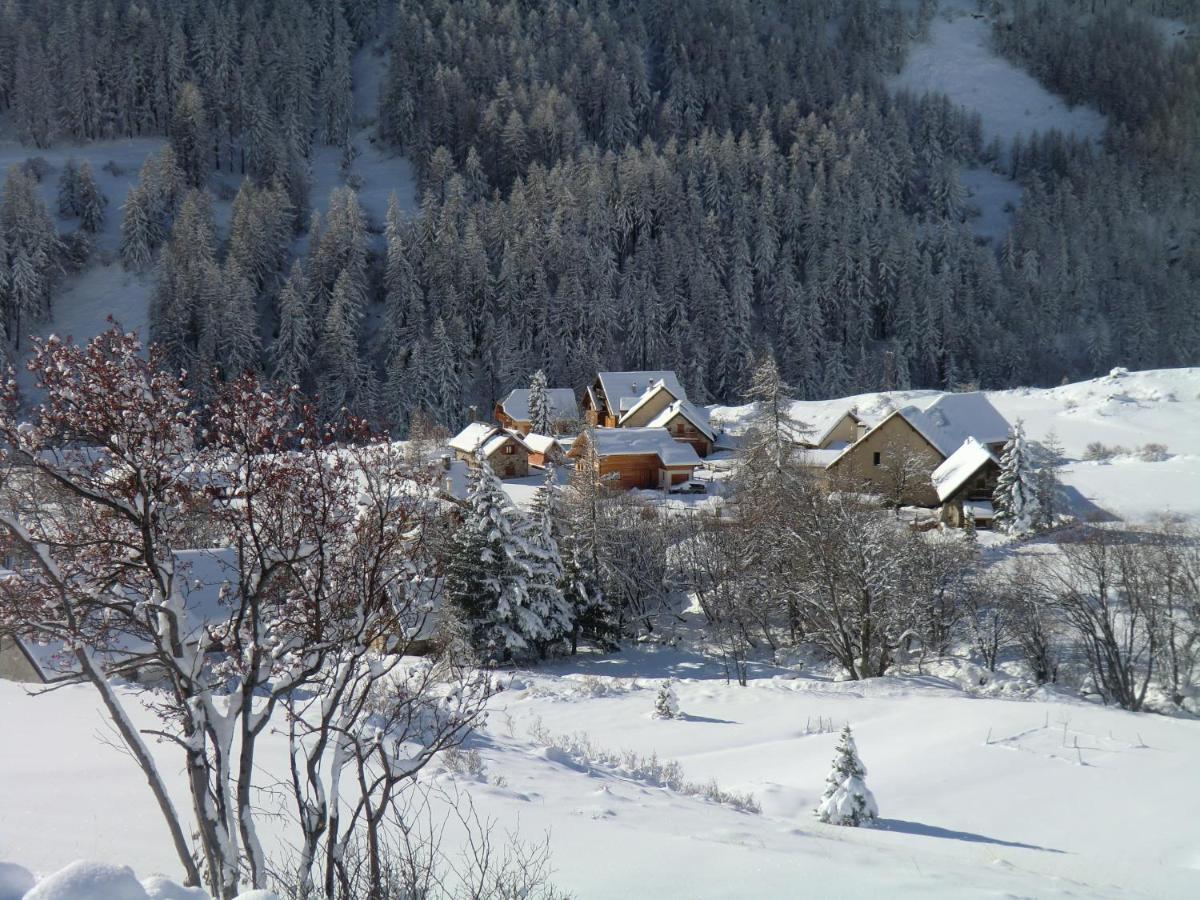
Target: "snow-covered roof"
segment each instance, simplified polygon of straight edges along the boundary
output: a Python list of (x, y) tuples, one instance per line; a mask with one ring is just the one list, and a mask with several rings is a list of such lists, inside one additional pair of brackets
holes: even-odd
[(802, 465), (813, 467), (825, 468), (840, 456), (844, 449), (824, 448), (808, 448), (799, 452), (799, 460)]
[(670, 370), (649, 371), (599, 372), (598, 379), (611, 411), (623, 414), (636, 405), (655, 384), (661, 381), (669, 392), (677, 399), (686, 399), (686, 394), (675, 372)]
[(931, 479), (940, 501), (945, 501), (956, 492), (973, 477), (989, 462), (999, 462), (995, 455), (985, 446), (973, 437), (968, 437), (962, 445), (933, 471)]
[[(555, 420), (573, 420), (580, 416), (574, 391), (569, 388), (547, 388), (546, 392), (551, 418)], [(530, 389), (514, 389), (500, 403), (501, 407), (508, 416), (517, 421), (529, 421), (531, 417), (529, 403)]]
[(482, 450), (484, 457), (490, 456), (508, 440), (512, 440), (524, 447), (529, 448), (519, 434), (488, 423), (475, 422), (468, 425), (448, 442), (448, 446), (455, 450), (470, 454)]
[(634, 414), (653, 398), (661, 392), (665, 392), (674, 400), (678, 399), (678, 395), (674, 394), (664, 381), (660, 379), (649, 386), (640, 397), (622, 397), (620, 401), (620, 407), (622, 414), (619, 421), (622, 423)]
[(696, 407), (684, 398), (674, 402), (647, 423), (651, 427), (664, 427), (677, 415), (682, 416), (711, 441), (715, 439), (715, 433), (710, 426), (706, 412)]
[(533, 452), (541, 454), (546, 454), (556, 447), (560, 450), (562, 449), (561, 443), (555, 438), (551, 436), (537, 434), (532, 432), (524, 436), (524, 441)]
[(596, 454), (601, 457), (656, 454), (664, 466), (697, 466), (702, 462), (691, 444), (674, 440), (666, 429), (658, 427), (632, 427), (628, 428), (597, 428), (593, 430)]
[(923, 409), (913, 406), (907, 406), (899, 410), (899, 414), (947, 458), (971, 436), (983, 444), (1006, 442), (1011, 427), (982, 392), (944, 394)]
[(853, 407), (828, 406), (824, 408), (808, 410), (803, 413), (803, 418), (799, 420), (797, 427), (790, 429), (792, 440), (797, 443), (818, 446), (826, 439), (831, 431), (849, 414), (855, 421), (864, 421)]

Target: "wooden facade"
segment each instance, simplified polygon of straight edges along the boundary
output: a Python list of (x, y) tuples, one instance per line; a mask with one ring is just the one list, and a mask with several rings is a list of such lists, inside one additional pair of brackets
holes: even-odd
[(708, 456), (712, 452), (713, 444), (711, 439), (682, 414), (678, 413), (662, 424), (676, 441), (691, 444), (699, 456), (703, 458)]
[[(1000, 466), (993, 460), (988, 460), (983, 467), (971, 476), (962, 486), (943, 502), (940, 513), (941, 520), (949, 526), (959, 528), (964, 527), (966, 523), (965, 509), (969, 506), (979, 504), (992, 504), (1001, 471)], [(986, 528), (991, 527), (991, 520), (977, 516), (976, 526)]]

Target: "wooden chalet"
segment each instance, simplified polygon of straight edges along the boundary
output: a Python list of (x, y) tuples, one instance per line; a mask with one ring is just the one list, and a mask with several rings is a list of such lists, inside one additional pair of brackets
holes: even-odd
[(590, 466), (596, 478), (606, 485), (618, 489), (668, 489), (691, 479), (695, 469), (702, 462), (691, 444), (677, 440), (663, 427), (631, 427), (627, 428), (596, 428), (581, 433), (573, 445), (569, 455), (576, 460), (577, 471), (585, 471)]
[(557, 465), (565, 462), (566, 455), (562, 444), (554, 437), (532, 433), (526, 433), (523, 440), (530, 449), (529, 460), (530, 465), (543, 468), (551, 464)]
[(906, 468), (900, 500), (907, 505), (935, 507), (941, 504), (932, 480), (933, 472), (970, 438), (995, 453), (1007, 440), (1010, 426), (981, 392), (942, 395), (924, 409), (910, 406), (895, 410), (829, 463), (825, 471), (834, 481), (877, 493), (888, 494), (894, 489), (900, 467)]
[(814, 415), (806, 414), (802, 423), (796, 428), (792, 438), (796, 446), (809, 450), (844, 449), (863, 437), (871, 426), (860, 416), (854, 407), (845, 409), (834, 409)]
[[(530, 389), (514, 389), (503, 399), (497, 403), (494, 409), (494, 418), (502, 428), (518, 431), (522, 434), (530, 434), (532, 425), (529, 403)], [(574, 391), (569, 388), (547, 388), (546, 394), (550, 411), (552, 428), (555, 434), (573, 433), (577, 431), (581, 416)]]
[(450, 440), (448, 445), (457, 458), (471, 465), (475, 465), (480, 454), (486, 459), (495, 474), (502, 479), (521, 478), (528, 476), (532, 450), (519, 432), (507, 430), (487, 423), (475, 422), (465, 427), (460, 433)]
[(687, 400), (686, 393), (673, 370), (655, 371), (599, 372), (594, 383), (585, 392), (582, 405), (585, 420), (590, 424), (608, 428), (623, 427), (643, 427), (668, 405), (677, 400)]
[(969, 438), (932, 473), (931, 480), (941, 505), (940, 519), (952, 527), (965, 527), (968, 512), (973, 516), (977, 527), (990, 528), (994, 517), (993, 499), (1001, 471), (1000, 461), (994, 452), (973, 438)]

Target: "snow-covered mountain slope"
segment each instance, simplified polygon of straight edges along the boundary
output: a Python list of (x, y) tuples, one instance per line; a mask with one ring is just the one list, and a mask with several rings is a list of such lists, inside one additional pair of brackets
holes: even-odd
[[(1133, 372), (1117, 369), (1105, 377), (1048, 389), (1028, 388), (986, 392), (993, 405), (1011, 422), (1022, 420), (1028, 437), (1041, 442), (1055, 437), (1064, 451), (1059, 473), (1077, 515), (1144, 520), (1166, 512), (1200, 519), (1200, 367)], [(932, 390), (865, 394), (831, 401), (796, 402), (792, 414), (802, 421), (852, 407), (870, 421), (878, 421), (893, 409), (909, 404), (927, 406), (941, 394)], [(710, 417), (734, 433), (744, 428), (751, 406), (725, 407), (710, 407)], [(1088, 460), (1088, 444), (1098, 443), (1117, 452), (1107, 460)], [(1145, 450), (1147, 444), (1165, 446), (1165, 454)]]
[[(1200, 822), (1183, 800), (1200, 792), (1200, 722), (1121, 712), (1054, 696), (972, 696), (959, 685), (976, 683), (977, 672), (841, 683), (765, 668), (755, 671), (748, 687), (726, 684), (721, 667), (685, 651), (661, 649), (569, 661), (536, 673), (516, 672), (509, 689), (494, 698), (488, 726), (475, 741), (486, 769), (476, 776), (457, 776), (442, 768), (430, 778), (450, 796), (465, 791), (481, 814), (534, 840), (549, 835), (557, 884), (579, 898), (834, 898), (1109, 897), (1184, 898), (1200, 893)], [(178, 873), (149, 794), (130, 761), (100, 743), (102, 712), (89, 688), (71, 688), (32, 698), (15, 685), (0, 681), (0, 720), (9, 723), (0, 745), (0, 856), (46, 875), (78, 857), (129, 863), (140, 876)], [(880, 828), (850, 829), (821, 825), (812, 817), (833, 753), (837, 727), (850, 722), (881, 810)], [(601, 750), (678, 760), (688, 780), (755, 795), (763, 810), (756, 814), (662, 788), (636, 768), (601, 760)], [(673, 674), (684, 718), (661, 721), (650, 716), (658, 685)], [(263, 768), (284, 772), (285, 741), (274, 735), (260, 744)], [(182, 800), (183, 783), (173, 763), (165, 769)]]
[[(998, 55), (992, 47), (991, 21), (979, 12), (975, 0), (942, 0), (925, 39), (911, 44), (903, 69), (888, 81), (892, 90), (906, 90), (918, 95), (928, 92), (943, 93), (955, 103), (980, 114), (985, 144), (999, 138), (1006, 153), (1013, 139), (1055, 129), (1063, 133), (1098, 139), (1107, 127), (1106, 116), (1086, 106), (1070, 106), (1018, 66)], [(1022, 188), (1005, 174), (979, 167), (963, 169), (960, 176), (969, 204), (980, 212), (970, 220), (975, 234), (999, 242), (1011, 225), (1011, 209), (1020, 204)]]
[(989, 18), (978, 13), (975, 0), (941, 0), (938, 13), (930, 24), (928, 39), (911, 45), (903, 70), (889, 82), (893, 89), (906, 89), (918, 95), (929, 91), (944, 93), (954, 102), (980, 113), (985, 143), (998, 138), (1007, 145), (1015, 137), (1053, 129), (1083, 137), (1099, 138), (1107, 124), (1106, 116), (1085, 106), (1072, 107), (1047, 89), (1031, 75), (995, 53), (992, 47)]

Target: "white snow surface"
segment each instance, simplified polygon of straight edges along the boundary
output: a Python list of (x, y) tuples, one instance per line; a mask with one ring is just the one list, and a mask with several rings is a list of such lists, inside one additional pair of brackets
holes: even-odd
[(954, 102), (980, 113), (985, 144), (998, 137), (1006, 146), (1017, 134), (1027, 138), (1033, 133), (1057, 129), (1064, 133), (1098, 139), (1107, 125), (1106, 116), (1086, 106), (1069, 107), (1064, 100), (1049, 91), (1030, 74), (997, 54), (992, 47), (990, 20), (977, 14), (975, 0), (942, 0), (939, 12), (930, 24), (928, 40), (911, 44), (904, 68), (889, 81), (894, 90), (909, 90), (919, 95), (930, 91), (944, 93)]
[[(687, 650), (642, 649), (604, 658), (583, 656), (536, 671), (513, 673), (509, 688), (494, 698), (488, 726), (472, 741), (485, 763), (484, 775), (467, 779), (439, 767), (428, 776), (436, 784), (467, 791), (482, 814), (533, 839), (550, 834), (555, 883), (578, 898), (761, 898), (820, 897), (956, 898), (993, 897), (1186, 898), (1200, 893), (1200, 820), (1181, 799), (1200, 792), (1200, 722), (1117, 711), (1042, 691), (1012, 690), (1002, 675), (978, 689), (978, 669), (948, 666), (933, 675), (893, 677), (853, 683), (754, 665), (748, 687), (726, 683), (721, 666)], [(119, 860), (139, 871), (173, 872), (178, 868), (148, 791), (128, 759), (97, 741), (100, 706), (90, 689), (78, 685), (33, 698), (16, 685), (0, 682), (0, 720), (20, 724), (0, 744), (0, 855), (48, 872), (79, 856)], [(823, 825), (813, 818), (841, 724), (851, 722), (884, 816), (875, 828), (846, 829)], [(754, 794), (763, 809), (758, 815), (658, 787), (638, 774), (542, 743), (530, 734), (539, 720), (552, 735), (586, 734), (595, 747), (679, 760), (689, 780)], [(658, 687), (673, 676), (683, 716), (665, 721), (650, 717)], [(286, 771), (285, 741), (269, 734), (259, 749), (264, 770)], [(162, 767), (182, 802), (184, 786), (176, 764)], [(134, 705), (139, 724), (149, 717)]]
[[(1010, 424), (1022, 419), (1029, 439), (1041, 442), (1054, 434), (1062, 445), (1065, 458), (1058, 471), (1076, 515), (1142, 521), (1167, 513), (1200, 519), (1200, 367), (1129, 372), (1119, 368), (1100, 378), (1052, 388), (1020, 388), (982, 393)], [(909, 405), (928, 410), (943, 392), (922, 390), (864, 394), (855, 397), (793, 403), (792, 413), (798, 420), (819, 419), (831, 409), (842, 410), (852, 405), (867, 421), (878, 422), (893, 410)], [(753, 407), (709, 407), (710, 420), (736, 435), (744, 428)], [(1129, 451), (1103, 463), (1084, 460), (1086, 446), (1094, 441)], [(1151, 442), (1167, 447), (1165, 460), (1147, 461), (1135, 452)]]
[(129, 867), (97, 862), (80, 860), (70, 864), (42, 881), (31, 891), (25, 895), (25, 900), (146, 900), (149, 896)]

